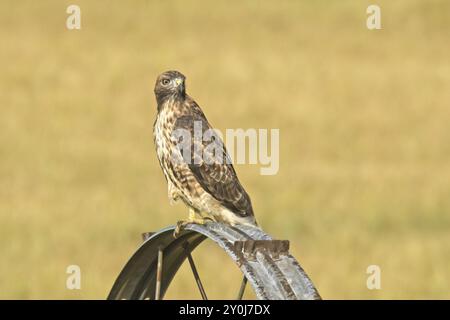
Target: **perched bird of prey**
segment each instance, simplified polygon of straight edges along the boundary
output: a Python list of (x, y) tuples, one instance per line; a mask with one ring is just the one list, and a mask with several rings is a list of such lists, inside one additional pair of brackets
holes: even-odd
[[(212, 129), (200, 107), (186, 92), (185, 81), (185, 76), (177, 71), (167, 71), (158, 76), (154, 90), (157, 103), (157, 116), (153, 129), (154, 140), (158, 159), (168, 184), (168, 195), (171, 203), (181, 199), (189, 208), (189, 218), (178, 222), (173, 236), (177, 236), (181, 229), (188, 223), (202, 224), (209, 220), (235, 225), (239, 224), (256, 225), (250, 197), (241, 185), (222, 141), (219, 136), (214, 137), (217, 149), (207, 148), (212, 142), (201, 139), (195, 139), (195, 128), (201, 128), (200, 134)], [(190, 139), (187, 143), (191, 151), (190, 158), (183, 155), (179, 147), (180, 139), (173, 133), (181, 131), (190, 133)]]

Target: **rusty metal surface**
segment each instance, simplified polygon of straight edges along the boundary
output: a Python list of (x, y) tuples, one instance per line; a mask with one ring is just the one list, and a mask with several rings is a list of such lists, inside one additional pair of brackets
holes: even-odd
[(166, 291), (179, 268), (193, 250), (208, 237), (225, 251), (237, 265), (248, 280), (258, 299), (268, 299), (272, 300), (281, 299), (295, 300), (300, 299), (320, 299), (320, 296), (309, 278), (294, 257), (289, 254), (289, 242), (285, 240), (274, 240), (260, 229), (247, 226), (232, 226), (212, 222), (204, 225), (190, 224), (181, 232), (178, 238), (173, 238), (174, 225), (149, 235), (144, 242), (127, 263), (117, 279), (107, 299), (154, 299), (156, 286), (158, 255), (158, 248), (161, 247), (164, 253), (164, 257), (159, 294), (162, 299)]

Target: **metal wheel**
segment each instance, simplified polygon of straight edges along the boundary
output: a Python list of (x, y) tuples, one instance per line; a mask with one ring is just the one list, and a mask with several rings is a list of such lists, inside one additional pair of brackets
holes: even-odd
[(289, 254), (289, 242), (285, 240), (274, 240), (260, 229), (246, 226), (232, 226), (212, 222), (204, 225), (190, 224), (181, 232), (178, 238), (173, 237), (174, 226), (163, 229), (158, 232), (144, 234), (145, 241), (129, 260), (115, 282), (107, 299), (162, 299), (175, 275), (184, 261), (188, 260), (202, 298), (207, 300), (207, 294), (200, 278), (191, 252), (208, 237), (227, 253), (240, 269), (243, 274), (243, 278), (239, 291), (236, 295), (237, 299), (242, 299), (246, 285), (248, 281), (258, 299), (268, 300), (285, 299), (289, 300), (306, 299), (320, 299), (320, 296), (309, 278), (294, 257)]

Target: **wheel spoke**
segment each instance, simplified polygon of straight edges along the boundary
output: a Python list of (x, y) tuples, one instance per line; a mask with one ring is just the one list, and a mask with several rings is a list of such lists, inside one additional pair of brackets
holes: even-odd
[(156, 277), (156, 285), (155, 296), (155, 300), (160, 300), (160, 293), (162, 276), (163, 256), (163, 252), (162, 247), (159, 247), (158, 250), (157, 272)]
[(184, 248), (187, 254), (187, 257), (192, 271), (197, 284), (199, 290), (203, 300), (208, 300), (207, 297), (206, 293), (203, 286), (193, 259), (190, 252), (187, 248), (187, 245), (185, 245)]
[(240, 289), (238, 295), (237, 300), (242, 300), (246, 286), (247, 282), (247, 279), (244, 274), (241, 284)]

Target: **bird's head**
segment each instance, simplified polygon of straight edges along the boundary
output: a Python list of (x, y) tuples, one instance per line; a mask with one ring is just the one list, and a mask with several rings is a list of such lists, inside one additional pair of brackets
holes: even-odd
[(158, 105), (162, 104), (166, 99), (173, 98), (179, 98), (184, 99), (185, 95), (185, 76), (177, 71), (167, 71), (158, 76), (156, 81), (154, 91)]

